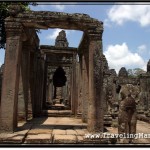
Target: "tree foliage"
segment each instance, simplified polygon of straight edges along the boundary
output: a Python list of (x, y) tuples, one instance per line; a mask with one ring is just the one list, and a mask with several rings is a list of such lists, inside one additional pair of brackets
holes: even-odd
[(128, 76), (131, 77), (137, 77), (141, 75), (139, 74), (143, 74), (147, 72), (145, 71), (144, 70), (139, 68), (134, 68), (136, 69), (128, 69)]
[(16, 5), (14, 4), (18, 4), (25, 10), (30, 10), (29, 5), (34, 5), (34, 6), (38, 4), (35, 2), (0, 2), (0, 49), (3, 48), (5, 48), (6, 39), (6, 35), (4, 23), (5, 18), (9, 17), (9, 14), (8, 10), (10, 5), (12, 4)]

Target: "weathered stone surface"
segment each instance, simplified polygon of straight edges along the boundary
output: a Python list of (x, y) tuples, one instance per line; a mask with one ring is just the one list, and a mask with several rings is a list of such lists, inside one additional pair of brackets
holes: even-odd
[[(7, 41), (6, 39), (7, 44), (5, 60), (5, 68), (3, 78), (2, 95), (1, 99), (0, 118), (0, 130), (3, 132), (7, 131), (9, 132), (13, 132), (17, 126), (17, 105), (18, 97), (17, 99), (19, 82), (20, 61), (21, 54), (22, 38), (21, 34), (23, 26), (22, 28), (22, 24), (14, 22), (16, 23), (9, 23), (6, 25)], [(16, 30), (16, 26), (17, 28), (17, 33)]]
[(2, 64), (0, 68), (0, 100), (1, 102), (1, 97), (2, 85), (3, 73), (4, 68), (4, 64)]
[(150, 73), (150, 59), (147, 64), (147, 72)]
[[(134, 85), (129, 84), (122, 86), (122, 87), (120, 91), (120, 93), (121, 101), (119, 106), (118, 123), (118, 132), (119, 134), (124, 133), (132, 134), (136, 134), (136, 125), (137, 121), (136, 114), (136, 104), (135, 100), (139, 93), (137, 91), (136, 87), (132, 86)], [(131, 142), (132, 140), (133, 139), (128, 139), (128, 142)]]
[(10, 4), (8, 11), (10, 16), (14, 16), (13, 17), (17, 15), (18, 13), (23, 12), (23, 7), (22, 9), (21, 5), (16, 4), (14, 5), (13, 3), (11, 6)]
[(77, 135), (77, 132), (74, 130), (67, 129), (66, 132), (67, 135)]
[(28, 132), (28, 136), (30, 134), (51, 134), (52, 133), (52, 129), (43, 129), (37, 128), (36, 129), (32, 129)]
[(25, 143), (31, 143), (29, 144), (34, 143), (38, 143), (36, 144), (41, 143), (41, 144), (48, 143), (52, 143), (52, 135), (50, 134), (37, 134), (33, 135), (27, 135), (26, 140), (25, 138)]
[(54, 129), (52, 133), (52, 134), (65, 135), (66, 134), (66, 130)]
[[(89, 36), (90, 40), (89, 47), (89, 97), (88, 122), (88, 128), (89, 132), (98, 132), (103, 131), (103, 112), (104, 114), (103, 107), (103, 73), (102, 52), (101, 54), (102, 44), (101, 37), (96, 38), (96, 40), (93, 36)], [(101, 32), (100, 36), (102, 34)]]
[(60, 31), (58, 36), (56, 37), (55, 44), (56, 47), (68, 47), (68, 43), (69, 44), (67, 40), (65, 31), (63, 30), (61, 31)]
[(125, 67), (122, 67), (119, 71), (118, 76), (121, 77), (128, 77), (128, 73)]
[(84, 143), (84, 136), (77, 136), (77, 143)]
[(15, 134), (0, 134), (0, 143), (15, 143), (13, 144), (18, 143), (22, 143), (25, 137), (25, 135), (21, 135), (17, 134), (13, 133)]
[(72, 144), (77, 142), (77, 137), (74, 135), (54, 135), (54, 143), (59, 144)]
[(77, 133), (77, 135), (81, 135), (84, 136), (87, 132), (81, 129), (77, 129), (75, 130)]
[[(33, 27), (45, 29), (52, 27), (55, 28), (72, 29), (83, 30), (88, 29), (90, 30), (92, 26), (94, 29), (95, 33), (99, 32), (102, 30), (103, 30), (102, 24), (103, 24), (102, 22), (97, 20), (98, 19), (91, 18), (89, 15), (76, 13), (72, 14), (65, 13), (61, 12), (53, 12), (35, 11), (31, 11), (29, 12), (25, 12), (18, 14), (16, 19), (22, 22), (25, 26), (29, 27)], [(10, 18), (7, 18), (7, 20), (10, 20)], [(55, 20), (55, 22), (53, 21), (50, 20)]]

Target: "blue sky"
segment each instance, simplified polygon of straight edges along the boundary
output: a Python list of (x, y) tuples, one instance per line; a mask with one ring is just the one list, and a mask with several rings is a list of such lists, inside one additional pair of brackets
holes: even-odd
[[(84, 13), (89, 15), (92, 17), (104, 22), (103, 43), (103, 51), (108, 61), (110, 69), (114, 68), (117, 72), (122, 67), (126, 67), (127, 69), (140, 68), (146, 70), (146, 66), (147, 62), (150, 58), (150, 5), (146, 4), (147, 5), (137, 5), (137, 3), (133, 5), (121, 5), (117, 4), (111, 5), (103, 5), (99, 4), (93, 5), (80, 5), (72, 2), (71, 5), (64, 5), (64, 3), (56, 3), (53, 5), (44, 5), (44, 1), (36, 7), (30, 6), (31, 9), (37, 11), (53, 11), (71, 13)], [(39, 35), (40, 40), (40, 44), (45, 44), (54, 45), (55, 39), (61, 29), (51, 29), (47, 30), (41, 30), (41, 33)], [(78, 47), (82, 36), (82, 32), (78, 31), (70, 30), (66, 30), (67, 38), (69, 42), (69, 46), (74, 47)], [(0, 63), (3, 63), (4, 52), (2, 49), (0, 56)]]

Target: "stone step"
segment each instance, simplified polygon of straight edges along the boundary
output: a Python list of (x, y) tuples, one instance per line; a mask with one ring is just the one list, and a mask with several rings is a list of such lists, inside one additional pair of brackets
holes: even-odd
[(42, 112), (43, 116), (54, 117), (72, 117), (73, 115), (72, 111), (70, 110), (43, 110)]
[(79, 119), (71, 117), (42, 117), (40, 118), (35, 118), (32, 120), (33, 124), (33, 126), (31, 126), (35, 129), (38, 129), (38, 133), (39, 131), (39, 129), (43, 129), (47, 130), (56, 129), (86, 129), (87, 127), (87, 123), (83, 123), (81, 119)]
[(57, 104), (49, 106), (49, 109), (54, 110), (65, 110), (65, 108), (64, 104)]

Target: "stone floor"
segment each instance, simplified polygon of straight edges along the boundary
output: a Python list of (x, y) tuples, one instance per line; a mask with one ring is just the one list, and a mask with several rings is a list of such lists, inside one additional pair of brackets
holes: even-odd
[[(143, 121), (139, 121), (138, 119), (137, 124), (137, 132), (135, 133), (139, 133), (150, 134), (150, 123), (148, 123)], [(134, 140), (134, 143), (137, 144), (150, 144), (150, 138), (141, 138)], [(117, 132), (118, 134), (118, 129), (116, 128), (111, 127), (107, 127), (108, 132), (116, 134)]]
[[(85, 135), (88, 134), (87, 128), (87, 124), (82, 122), (81, 119), (74, 118), (68, 117), (43, 117), (41, 118), (36, 118), (32, 120), (27, 123), (23, 123), (23, 122), (18, 124), (18, 128), (17, 131), (11, 134), (0, 134), (0, 143), (6, 144), (10, 143), (10, 144), (14, 143), (15, 144), (72, 144), (79, 143), (77, 144), (86, 143), (91, 143), (91, 141), (87, 141), (85, 138)], [(101, 143), (101, 141), (98, 141), (98, 143)]]
[[(20, 123), (19, 122), (17, 131), (11, 134), (0, 134), (0, 144), (19, 144), (23, 145), (40, 144), (91, 144), (115, 144), (117, 140), (113, 139), (100, 139), (102, 138), (94, 139), (89, 139), (85, 138), (85, 135), (89, 134), (87, 130), (87, 124), (82, 122), (81, 119), (74, 118), (68, 117), (43, 117), (41, 118), (36, 118), (32, 120), (27, 123)], [(138, 121), (137, 128), (137, 132), (141, 133), (150, 133), (150, 128), (149, 124), (141, 121)], [(117, 128), (109, 127), (107, 127), (107, 133), (117, 133)], [(135, 142), (137, 143), (150, 143), (150, 139), (138, 139), (139, 140)]]

